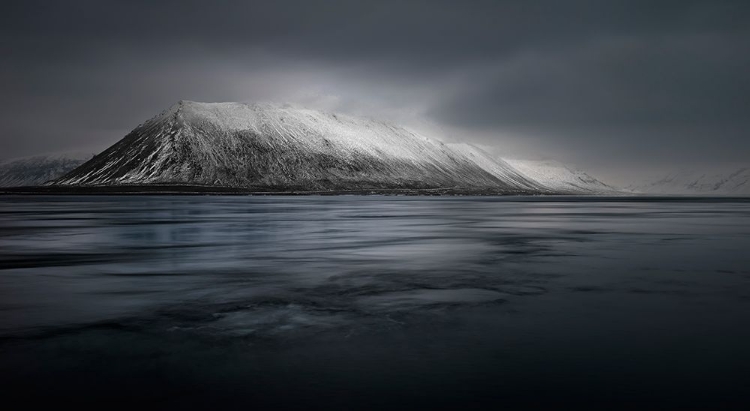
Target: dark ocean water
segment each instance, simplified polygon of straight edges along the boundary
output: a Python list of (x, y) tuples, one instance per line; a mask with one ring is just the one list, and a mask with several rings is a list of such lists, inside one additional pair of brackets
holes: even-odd
[(750, 201), (734, 199), (379, 197), (0, 196), (0, 385), (4, 399), (42, 402), (179, 407), (350, 409), (475, 409), (616, 405), (638, 408), (740, 408), (750, 405)]

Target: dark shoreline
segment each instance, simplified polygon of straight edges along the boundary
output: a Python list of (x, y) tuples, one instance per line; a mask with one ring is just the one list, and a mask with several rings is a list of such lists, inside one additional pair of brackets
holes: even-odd
[[(348, 190), (309, 190), (302, 188), (276, 187), (233, 187), (211, 186), (177, 185), (124, 185), (120, 186), (32, 186), (0, 188), (0, 195), (6, 194), (37, 195), (178, 195), (255, 195), (259, 196), (270, 195), (399, 195), (422, 196), (462, 195), (481, 196), (530, 195), (541, 195), (534, 192), (507, 192), (490, 189), (418, 188), (414, 189), (404, 188), (393, 189), (375, 188), (367, 188)], [(565, 193), (546, 193), (542, 195), (564, 195)]]
[(556, 201), (604, 201), (611, 200), (629, 202), (654, 201), (733, 201), (750, 202), (750, 196), (654, 195), (627, 193), (597, 193), (587, 194), (558, 192), (560, 193), (504, 192), (490, 189), (480, 190), (463, 190), (447, 188), (405, 189), (380, 189), (376, 188), (349, 190), (307, 190), (300, 188), (283, 188), (253, 187), (249, 188), (233, 187), (181, 185), (124, 185), (122, 186), (98, 186), (94, 187), (70, 186), (46, 186), (0, 187), (0, 196), (17, 195), (26, 196), (67, 195), (112, 195), (145, 196), (163, 195), (174, 196), (351, 196), (401, 196), (424, 197), (447, 196), (524, 197), (526, 201), (544, 201), (553, 197)]

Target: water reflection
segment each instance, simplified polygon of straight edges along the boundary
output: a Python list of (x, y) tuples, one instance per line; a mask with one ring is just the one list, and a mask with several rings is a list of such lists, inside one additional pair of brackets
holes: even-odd
[(750, 203), (742, 200), (694, 200), (549, 198), (256, 197), (5, 197), (0, 200), (0, 366), (0, 385), (27, 400), (39, 392), (63, 400), (123, 398), (123, 387), (131, 387), (126, 397), (136, 403), (157, 401), (174, 406), (212, 406), (222, 402), (253, 404), (261, 408), (307, 407), (313, 402), (327, 408), (426, 408), (526, 404), (603, 401), (724, 405), (745, 403), (750, 363), (745, 343), (750, 340)]
[[(558, 290), (579, 291), (679, 292), (687, 282), (704, 294), (739, 286), (749, 272), (745, 250), (750, 232), (750, 213), (746, 202), (572, 201), (539, 201), (532, 199), (331, 197), (10, 197), (0, 203), (0, 256), (4, 268), (0, 273), (0, 332), (9, 334), (148, 315), (188, 305), (191, 312), (203, 309), (213, 328), (232, 334), (292, 330), (296, 321), (309, 331), (335, 324), (353, 328), (436, 309), (497, 303)], [(174, 327), (191, 328), (192, 316)], [(295, 315), (272, 315), (268, 312), (291, 310)], [(719, 276), (715, 273), (739, 273), (735, 276)], [(737, 298), (747, 297), (736, 289)]]

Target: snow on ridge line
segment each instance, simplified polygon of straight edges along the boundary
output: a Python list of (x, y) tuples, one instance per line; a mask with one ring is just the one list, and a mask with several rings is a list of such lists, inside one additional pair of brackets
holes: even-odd
[(225, 131), (252, 131), (258, 134), (264, 134), (269, 131), (279, 134), (283, 134), (295, 144), (300, 144), (311, 150), (318, 151), (326, 150), (326, 146), (331, 144), (343, 150), (357, 152), (377, 157), (395, 157), (416, 162), (422, 161), (425, 155), (434, 155), (436, 151), (443, 151), (438, 157), (450, 155), (443, 142), (423, 136), (399, 126), (382, 121), (361, 118), (286, 105), (277, 105), (269, 103), (202, 103), (183, 101), (178, 104), (177, 110), (189, 121), (203, 121), (218, 125)]
[(612, 192), (616, 190), (584, 173), (558, 164), (534, 163), (498, 158), (471, 144), (447, 144), (385, 121), (326, 112), (285, 104), (261, 103), (204, 103), (182, 100), (141, 125), (100, 155), (58, 181), (57, 184), (134, 184), (189, 183), (234, 186), (260, 185), (279, 186), (299, 185), (313, 189), (368, 184), (380, 187), (488, 187), (502, 191), (544, 194), (561, 193), (593, 193)]
[(449, 148), (461, 154), (470, 159), (483, 169), (498, 178), (511, 181), (517, 185), (537, 190), (547, 188), (534, 179), (529, 180), (529, 176), (524, 174), (510, 164), (502, 158), (493, 158), (490, 154), (475, 146), (467, 143), (457, 143), (453, 144), (448, 144)]
[[(470, 151), (483, 153), (479, 148), (463, 143), (472, 149), (461, 150), (457, 145), (446, 144), (438, 140), (429, 138), (400, 126), (394, 125), (384, 121), (325, 112), (286, 104), (280, 105), (269, 103), (200, 103), (184, 100), (180, 104), (182, 111), (187, 117), (224, 125), (228, 130), (250, 130), (262, 134), (264, 125), (278, 131), (284, 129), (296, 139), (308, 144), (310, 149), (319, 149), (320, 142), (310, 138), (308, 130), (318, 130), (325, 144), (334, 144), (347, 151), (353, 151), (379, 157), (394, 157), (418, 163), (427, 159), (431, 160), (446, 161), (458, 156), (465, 156)], [(491, 174), (501, 178), (512, 178), (517, 184), (528, 185), (527, 181), (508, 165), (500, 165), (485, 153), (470, 160)]]
[(577, 193), (608, 193), (619, 192), (620, 190), (601, 181), (580, 170), (571, 168), (559, 162), (550, 160), (542, 161), (511, 159), (505, 159), (505, 161), (520, 172), (528, 177), (553, 190), (566, 191)]
[[(259, 123), (266, 122), (276, 129), (289, 128), (293, 130), (321, 128), (325, 133), (326, 139), (347, 149), (378, 156), (382, 154), (418, 162), (424, 160), (425, 148), (421, 146), (403, 148), (404, 139), (397, 141), (387, 138), (395, 133), (409, 135), (430, 145), (436, 145), (446, 156), (458, 156), (469, 160), (495, 177), (529, 189), (553, 191), (559, 190), (574, 191), (616, 191), (616, 189), (577, 170), (572, 170), (558, 163), (554, 165), (564, 172), (550, 173), (554, 167), (551, 162), (540, 163), (535, 167), (530, 167), (530, 163), (522, 164), (521, 160), (514, 160), (516, 164), (501, 158), (494, 158), (479, 148), (467, 143), (449, 144), (417, 134), (402, 127), (378, 120), (360, 118), (334, 113), (328, 113), (288, 104), (278, 105), (271, 103), (202, 103), (190, 101), (183, 101), (179, 103), (187, 113), (226, 125), (229, 129), (262, 131)], [(372, 132), (352, 135), (351, 127), (363, 128)]]
[(259, 185), (301, 185), (309, 188), (374, 186), (379, 187), (484, 187), (510, 192), (540, 192), (540, 187), (506, 164), (494, 160), (477, 148), (457, 149), (404, 128), (380, 121), (293, 107), (288, 105), (227, 103), (201, 103), (181, 101), (139, 126), (121, 140), (98, 156), (56, 182), (60, 184), (127, 184), (192, 183), (236, 186)]

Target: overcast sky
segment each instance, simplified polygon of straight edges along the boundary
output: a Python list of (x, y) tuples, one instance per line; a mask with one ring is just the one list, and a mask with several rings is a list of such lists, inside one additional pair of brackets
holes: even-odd
[(750, 157), (750, 1), (525, 0), (513, 1), (184, 1), (34, 1), (4, 2), (0, 24), (2, 55), (0, 70), (0, 141), (4, 158), (67, 150), (100, 150), (119, 140), (134, 127), (181, 99), (200, 101), (274, 101), (385, 119), (401, 123), (448, 141), (465, 141), (480, 144), (509, 157), (558, 160), (576, 165), (613, 183), (623, 183), (647, 174), (682, 166), (713, 166), (747, 162)]

